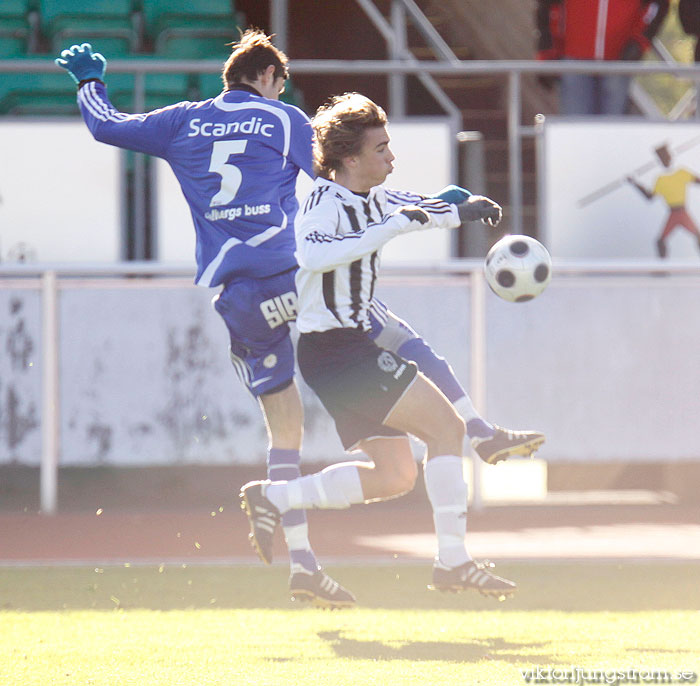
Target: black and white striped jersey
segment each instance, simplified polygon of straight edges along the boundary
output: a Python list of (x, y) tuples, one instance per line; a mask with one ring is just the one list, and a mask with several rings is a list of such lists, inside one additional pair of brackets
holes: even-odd
[(391, 190), (381, 186), (373, 187), (365, 198), (332, 181), (318, 177), (296, 220), (296, 256), (299, 266), (296, 278), (298, 301), (297, 329), (302, 333), (340, 328), (357, 328), (370, 331), (368, 309), (373, 298), (382, 246), (392, 238), (401, 234), (429, 228), (454, 228), (461, 225), (456, 206), (442, 200), (408, 192)]

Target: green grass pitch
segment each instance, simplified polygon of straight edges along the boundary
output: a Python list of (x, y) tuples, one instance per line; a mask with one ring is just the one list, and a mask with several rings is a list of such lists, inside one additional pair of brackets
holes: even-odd
[(517, 597), (502, 604), (473, 593), (442, 595), (426, 590), (431, 568), (425, 565), (334, 567), (329, 571), (358, 594), (359, 608), (333, 612), (292, 605), (286, 597), (286, 569), (282, 566), (204, 567), (0, 568), (0, 683), (4, 686), (90, 685), (99, 686), (209, 686), (251, 684), (258, 686), (434, 685), (467, 686), (478, 684), (497, 686), (530, 683), (635, 683), (622, 680), (638, 674), (637, 683), (694, 683), (692, 673), (700, 674), (700, 565), (675, 563), (500, 564), (497, 570), (520, 584)]

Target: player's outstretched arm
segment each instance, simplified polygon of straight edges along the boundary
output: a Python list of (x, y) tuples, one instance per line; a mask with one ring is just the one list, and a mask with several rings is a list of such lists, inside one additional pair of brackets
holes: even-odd
[(107, 60), (99, 53), (93, 53), (92, 46), (88, 43), (84, 43), (80, 45), (74, 45), (67, 49), (62, 51), (60, 57), (55, 59), (55, 63), (60, 67), (64, 68), (79, 87), (84, 82), (91, 80), (103, 80), (104, 74), (106, 70)]
[(107, 60), (99, 53), (93, 52), (91, 43), (83, 43), (63, 50), (60, 57), (55, 60), (56, 64), (67, 71), (78, 87), (78, 101), (84, 121), (95, 139), (101, 142), (140, 152), (164, 157), (170, 135), (176, 129), (181, 109), (175, 107), (158, 110), (144, 114), (128, 114), (120, 112), (110, 102), (103, 78), (106, 70)]
[(338, 230), (337, 208), (329, 203), (321, 203), (296, 221), (296, 237), (297, 249), (295, 255), (300, 266), (311, 271), (327, 271), (361, 258), (376, 251), (394, 237), (411, 230), (416, 230), (429, 221), (428, 214), (414, 206), (415, 214), (401, 212), (404, 208), (386, 217), (379, 224), (371, 225), (372, 230), (355, 231), (344, 234)]
[(437, 199), (429, 199), (416, 204), (405, 205), (386, 215), (378, 222), (368, 224), (365, 230), (344, 232), (339, 230), (340, 211), (333, 201), (321, 202), (296, 220), (296, 237), (297, 249), (295, 255), (300, 266), (311, 271), (326, 271), (351, 262), (373, 253), (394, 237), (405, 233), (433, 228), (456, 228), (461, 225), (454, 206)]
[(502, 215), (502, 208), (494, 201), (484, 196), (476, 195), (471, 195), (463, 202), (457, 205), (458, 210), (461, 221), (473, 221), (480, 220), (485, 224), (495, 227), (500, 223)]

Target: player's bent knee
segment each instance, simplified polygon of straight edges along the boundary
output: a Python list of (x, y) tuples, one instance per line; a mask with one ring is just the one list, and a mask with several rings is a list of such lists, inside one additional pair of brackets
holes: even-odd
[(375, 473), (379, 478), (383, 497), (395, 497), (411, 491), (414, 487), (418, 474), (418, 470), (417, 465), (410, 452), (406, 454), (392, 455), (389, 460), (375, 461)]
[(455, 412), (447, 413), (435, 432), (434, 430), (431, 436), (425, 439), (428, 450), (431, 455), (451, 454), (456, 455), (461, 455), (466, 429), (464, 420)]
[(384, 497), (389, 498), (397, 497), (405, 494), (413, 490), (416, 482), (415, 475), (412, 479), (410, 475), (401, 473), (396, 473), (386, 480)]
[(414, 489), (418, 473), (418, 469), (415, 461), (412, 458), (410, 461), (406, 461), (399, 466), (395, 473), (393, 481), (393, 495), (401, 495)]

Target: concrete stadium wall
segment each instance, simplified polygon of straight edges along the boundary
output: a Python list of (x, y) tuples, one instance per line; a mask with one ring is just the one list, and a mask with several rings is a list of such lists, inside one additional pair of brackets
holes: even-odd
[[(538, 300), (516, 306), (486, 294), (487, 352), (487, 418), (510, 428), (539, 428), (549, 437), (540, 455), (551, 462), (627, 460), (654, 461), (700, 459), (696, 419), (700, 414), (700, 319), (696, 315), (700, 292), (700, 278), (690, 277), (558, 277)], [(214, 291), (194, 287), (182, 279), (107, 279), (90, 281), (64, 280), (59, 293), (60, 411), (61, 465), (255, 464), (265, 461), (266, 435), (259, 408), (238, 381), (228, 359), (226, 330), (209, 303)], [(36, 284), (14, 280), (0, 284), (0, 464), (39, 465), (41, 452), (41, 297)], [(379, 295), (449, 359), (462, 383), (469, 384), (469, 287), (467, 279), (434, 277), (388, 277), (381, 284)], [(304, 459), (310, 462), (332, 462), (343, 454), (330, 419), (316, 399), (304, 388), (306, 412)]]

